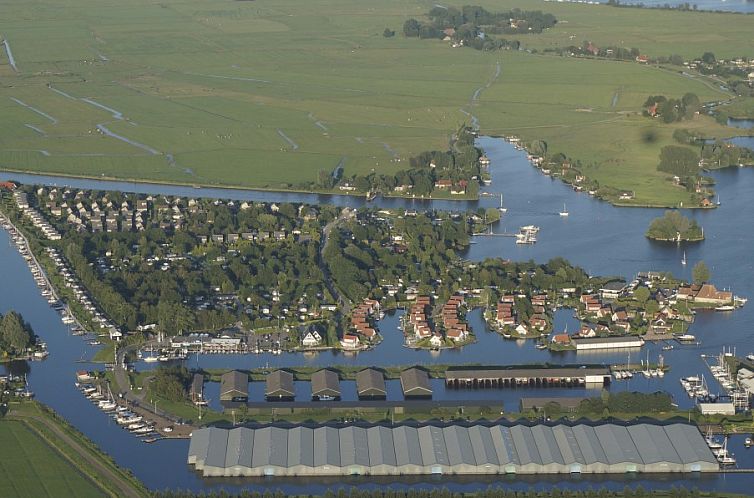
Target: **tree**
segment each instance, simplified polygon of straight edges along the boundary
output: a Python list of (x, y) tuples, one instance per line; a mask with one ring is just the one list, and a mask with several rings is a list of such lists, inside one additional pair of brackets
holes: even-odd
[(703, 261), (699, 261), (692, 270), (692, 276), (694, 283), (699, 284), (705, 283), (710, 280), (711, 274), (709, 269)]
[(394, 36), (395, 34), (395, 30), (389, 30), (391, 29), (386, 27), (383, 33), (383, 36), (386, 38), (390, 38)]
[(412, 18), (407, 20), (404, 24), (403, 29), (404, 36), (409, 37), (418, 37), (421, 26), (417, 20)]
[(702, 56), (702, 61), (706, 63), (707, 64), (714, 64), (716, 61), (715, 55), (713, 53), (709, 52), (705, 52)]
[(32, 339), (32, 334), (20, 315), (14, 311), (10, 311), (4, 315), (0, 324), (0, 339), (7, 349), (12, 353), (17, 354), (22, 352), (31, 345)]
[(658, 166), (658, 170), (682, 177), (687, 177), (696, 175), (699, 170), (699, 158), (696, 152), (692, 149), (688, 147), (672, 145), (662, 147), (660, 155), (660, 162)]

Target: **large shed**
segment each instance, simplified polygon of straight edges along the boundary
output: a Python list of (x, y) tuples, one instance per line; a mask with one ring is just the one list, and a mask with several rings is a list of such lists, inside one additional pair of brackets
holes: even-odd
[(295, 398), (294, 381), (293, 374), (284, 370), (276, 370), (266, 375), (266, 383), (265, 396), (268, 401), (291, 401)]
[(411, 368), (401, 372), (400, 379), (403, 392), (405, 398), (432, 398), (432, 391), (429, 380), (429, 376), (426, 371), (416, 368)]
[(377, 399), (385, 399), (387, 395), (386, 385), (382, 372), (372, 368), (368, 368), (358, 372), (356, 375), (357, 393), (360, 400)]
[(233, 370), (222, 375), (221, 379), (220, 394), (220, 401), (244, 402), (248, 402), (248, 375), (237, 370)]
[(205, 476), (292, 476), (331, 475), (486, 474), (663, 473), (716, 472), (720, 467), (697, 427), (680, 423), (665, 425), (648, 424), (622, 425), (613, 424), (535, 425), (496, 423), (498, 424), (397, 426), (293, 427), (270, 427), (223, 429), (212, 427), (197, 429), (192, 434), (187, 461)]
[(338, 374), (332, 370), (326, 369), (315, 372), (311, 377), (312, 399), (315, 400), (337, 400), (341, 398), (341, 393)]

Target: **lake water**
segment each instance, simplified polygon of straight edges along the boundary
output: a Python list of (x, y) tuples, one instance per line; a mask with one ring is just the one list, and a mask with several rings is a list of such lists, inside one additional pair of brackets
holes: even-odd
[[(620, 0), (624, 4), (642, 4), (648, 7), (659, 7), (667, 5), (676, 6), (687, 3), (692, 5), (696, 5), (697, 10), (708, 11), (721, 11), (741, 13), (750, 13), (754, 12), (754, 3), (750, 0), (698, 0), (694, 1), (668, 0)], [(600, 3), (607, 3), (607, 0), (600, 0)]]
[[(703, 259), (712, 270), (713, 281), (743, 296), (754, 297), (752, 248), (754, 244), (754, 176), (748, 169), (732, 168), (714, 173), (722, 204), (718, 209), (686, 212), (704, 226), (707, 239), (701, 244), (679, 245), (650, 242), (643, 235), (651, 219), (662, 214), (662, 210), (635, 208), (615, 208), (550, 179), (529, 165), (524, 154), (499, 139), (482, 138), (478, 141), (492, 161), (493, 193), (503, 192), (508, 211), (494, 230), (517, 230), (520, 225), (535, 224), (541, 227), (538, 244), (518, 247), (510, 237), (476, 237), (465, 257), (474, 260), (496, 257), (544, 262), (559, 255), (595, 274), (632, 277), (639, 271), (666, 270), (690, 280), (692, 265)], [(628, 484), (654, 488), (685, 485), (721, 491), (749, 492), (751, 477), (747, 474), (703, 476), (643, 476), (521, 477), (514, 479), (444, 476), (441, 481), (431, 477), (374, 479), (367, 478), (230, 480), (202, 479), (185, 463), (188, 441), (165, 441), (147, 446), (125, 432), (83, 397), (73, 386), (76, 369), (96, 367), (78, 361), (91, 357), (95, 350), (79, 338), (70, 336), (58, 316), (41, 297), (22, 258), (11, 244), (5, 231), (0, 231), (0, 260), (3, 264), (0, 282), (0, 310), (15, 309), (23, 314), (49, 347), (51, 354), (46, 361), (32, 364), (18, 363), (7, 368), (29, 372), (29, 381), (39, 400), (56, 410), (152, 489), (180, 488), (198, 491), (211, 488), (248, 489), (282, 488), (286, 493), (318, 493), (333, 485), (373, 487), (380, 485), (427, 487), (442, 485), (458, 491), (470, 491), (498, 483), (517, 489), (558, 487), (580, 488), (604, 486), (619, 489)], [(485, 329), (479, 310), (467, 317), (479, 341), (460, 350), (437, 352), (415, 351), (404, 348), (398, 325), (400, 311), (381, 320), (380, 330), (386, 340), (374, 350), (350, 355), (326, 352), (307, 357), (300, 354), (190, 357), (187, 366), (252, 368), (262, 366), (319, 365), (384, 365), (442, 363), (470, 363), (511, 364), (534, 363), (605, 364), (626, 362), (627, 352), (551, 353), (535, 349), (533, 341), (507, 341)], [(677, 380), (685, 375), (704, 374), (712, 381), (700, 354), (718, 355), (724, 346), (737, 346), (739, 355), (754, 349), (753, 304), (733, 313), (700, 313), (690, 331), (701, 341), (701, 346), (677, 346), (671, 351), (662, 351), (654, 345), (632, 353), (632, 362), (648, 356), (653, 363), (661, 353), (672, 370), (662, 379), (637, 376), (629, 382), (615, 381), (610, 390), (669, 391), (681, 407), (692, 406)], [(3, 174), (27, 183), (39, 182), (89, 188), (269, 201), (314, 202), (353, 206), (364, 205), (363, 199), (345, 196), (326, 196), (167, 186)], [(515, 409), (522, 395), (590, 395), (592, 391), (582, 389), (445, 391), (441, 382), (435, 384), (438, 399), (485, 399), (502, 401), (509, 410)], [(377, 199), (375, 206), (416, 208), (431, 207), (456, 210), (496, 206), (500, 196), (490, 196), (475, 202), (425, 202), (397, 199)], [(743, 450), (741, 437), (732, 441), (740, 467), (754, 468), (754, 450)], [(576, 323), (567, 309), (556, 313), (556, 330), (575, 330)], [(296, 384), (300, 400), (309, 395), (307, 382)], [(262, 383), (252, 383), (252, 396), (261, 395)], [(565, 202), (570, 215), (567, 219), (557, 215)], [(684, 250), (690, 263), (686, 266), (680, 265)], [(399, 396), (396, 385), (390, 384), (391, 396)], [(209, 383), (210, 398), (215, 387)]]

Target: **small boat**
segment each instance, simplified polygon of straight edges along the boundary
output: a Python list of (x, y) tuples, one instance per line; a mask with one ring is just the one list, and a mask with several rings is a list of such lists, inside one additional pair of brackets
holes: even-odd
[(543, 343), (538, 343), (535, 347), (537, 348), (535, 349), (542, 350), (547, 349), (547, 344)]
[(754, 353), (751, 353), (747, 355), (746, 358), (748, 361), (754, 362)]
[(685, 251), (684, 250), (682, 261), (681, 259), (681, 264), (685, 266), (686, 264), (687, 266), (687, 260)]
[(735, 310), (735, 306), (731, 305), (722, 305), (724, 306), (719, 306), (715, 307), (715, 311), (722, 312), (728, 312), (733, 311)]
[(751, 437), (747, 437), (744, 442), (744, 446), (747, 448), (749, 448), (754, 445), (754, 439)]
[(676, 339), (681, 342), (694, 342), (696, 339), (694, 335), (688, 334), (683, 334), (676, 336)]
[(147, 356), (143, 358), (143, 359), (144, 362), (149, 363), (158, 362), (159, 360), (160, 359), (156, 356)]
[(569, 216), (569, 212), (567, 211), (565, 203), (564, 202), (563, 209), (560, 213), (559, 211), (559, 216), (563, 217), (567, 217)]
[(147, 425), (146, 425), (142, 427), (134, 430), (132, 432), (139, 434), (146, 434), (150, 433), (154, 431), (154, 427)]

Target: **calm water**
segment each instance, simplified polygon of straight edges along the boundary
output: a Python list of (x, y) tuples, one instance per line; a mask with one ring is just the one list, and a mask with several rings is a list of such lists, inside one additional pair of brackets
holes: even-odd
[[(715, 173), (722, 204), (717, 210), (689, 212), (704, 226), (707, 240), (701, 244), (682, 246), (649, 242), (643, 235), (651, 219), (661, 214), (661, 210), (614, 208), (542, 175), (528, 164), (524, 155), (499, 139), (481, 138), (480, 143), (492, 160), (493, 187), (487, 189), (496, 193), (502, 191), (508, 211), (494, 231), (512, 230), (529, 223), (542, 227), (537, 245), (517, 247), (511, 238), (478, 237), (465, 256), (475, 260), (491, 257), (544, 261), (561, 255), (593, 274), (633, 276), (640, 270), (668, 270), (688, 279), (694, 262), (704, 259), (719, 286), (731, 286), (737, 294), (754, 297), (751, 248), (754, 244), (754, 175), (747, 169), (730, 169)], [(0, 260), (3, 264), (0, 282), (0, 310), (18, 309), (48, 344), (52, 355), (42, 363), (12, 365), (16, 369), (30, 369), (29, 380), (39, 400), (53, 407), (151, 488), (277, 488), (293, 493), (315, 493), (337, 484), (369, 487), (384, 485), (429, 487), (443, 485), (463, 492), (501, 482), (516, 489), (557, 486), (576, 488), (604, 486), (620, 489), (627, 484), (640, 484), (646, 487), (694, 486), (698, 488), (749, 492), (750, 475), (703, 476), (689, 479), (670, 476), (551, 478), (520, 478), (513, 480), (456, 477), (374, 480), (364, 478), (328, 480), (202, 480), (185, 463), (188, 441), (167, 441), (144, 446), (101, 413), (74, 388), (74, 371), (90, 366), (79, 361), (93, 356), (94, 349), (70, 334), (40, 295), (22, 258), (10, 244), (6, 233), (0, 230)], [(607, 364), (626, 362), (627, 353), (552, 353), (535, 350), (533, 341), (507, 341), (485, 329), (478, 310), (467, 317), (479, 341), (458, 351), (434, 353), (402, 348), (402, 333), (397, 329), (400, 311), (379, 323), (385, 341), (372, 351), (351, 355), (323, 353), (312, 356), (294, 355), (207, 356), (189, 359), (188, 366), (249, 368), (259, 366), (355, 364), (381, 365), (473, 362), (503, 364), (540, 363)], [(718, 354), (724, 346), (737, 346), (739, 354), (754, 349), (752, 304), (734, 313), (700, 313), (690, 331), (702, 342), (701, 346), (679, 346), (663, 353), (656, 345), (632, 353), (632, 362), (648, 356), (653, 363), (662, 352), (672, 371), (662, 379), (649, 379), (639, 376), (628, 382), (615, 381), (610, 390), (670, 391), (682, 408), (692, 405), (680, 388), (679, 377), (700, 373), (712, 382), (700, 354)], [(268, 201), (317, 202), (353, 206), (364, 204), (362, 199), (352, 197), (287, 194), (79, 180), (11, 174), (20, 181), (65, 184), (77, 187)], [(522, 395), (589, 395), (593, 392), (583, 389), (444, 391), (441, 381), (435, 384), (437, 399), (485, 399), (502, 401), (508, 410), (515, 409)], [(484, 197), (478, 202), (427, 202), (379, 199), (375, 205), (394, 207), (433, 207), (456, 210), (497, 205), (498, 197)], [(740, 466), (754, 468), (754, 450), (744, 451), (741, 438), (732, 442)], [(578, 326), (567, 309), (556, 313), (556, 330)], [(302, 400), (309, 396), (309, 383), (298, 383), (297, 392)], [(251, 396), (261, 398), (262, 383), (252, 383)], [(399, 387), (389, 382), (391, 397), (400, 398)], [(570, 215), (567, 219), (557, 215), (565, 201)], [(353, 395), (352, 383), (343, 383), (347, 398)], [(690, 262), (687, 268), (680, 263), (684, 249)], [(216, 385), (208, 384), (210, 398), (215, 398)]]
[[(726, 125), (739, 128), (749, 129), (754, 128), (754, 120), (750, 119), (741, 119), (729, 118)], [(750, 3), (754, 6), (754, 1)]]
[[(649, 7), (653, 7), (669, 5), (674, 6), (686, 3), (697, 6), (697, 10), (714, 11), (722, 11), (742, 13), (750, 13), (754, 12), (754, 3), (750, 0), (697, 0), (693, 1), (669, 0), (620, 0), (624, 4), (642, 4)], [(602, 3), (607, 3), (607, 0), (598, 0)]]

